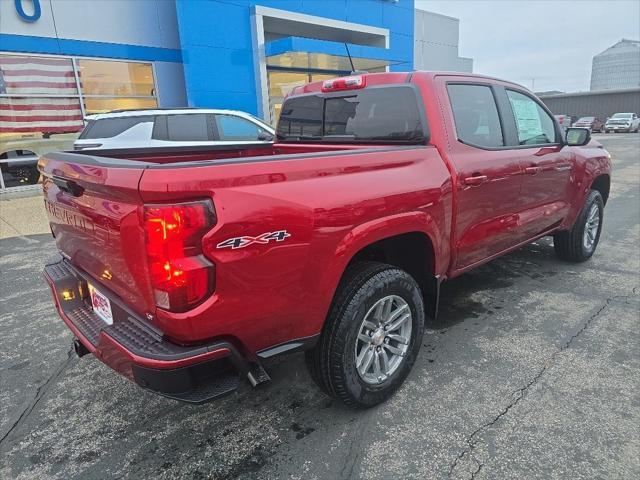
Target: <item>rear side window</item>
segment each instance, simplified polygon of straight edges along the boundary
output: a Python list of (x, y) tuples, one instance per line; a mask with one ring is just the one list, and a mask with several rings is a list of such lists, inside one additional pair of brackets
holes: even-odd
[(204, 114), (175, 114), (171, 115), (166, 115), (158, 116), (156, 122), (153, 133), (153, 138), (158, 140), (179, 141), (208, 141), (212, 140), (211, 128), (208, 119), (210, 115)]
[[(517, 128), (519, 145), (534, 145), (550, 143), (555, 143), (556, 137), (555, 123), (551, 116), (535, 101), (531, 98), (521, 93), (511, 90), (507, 90), (507, 93), (515, 119)], [(592, 120), (594, 117), (588, 117)]]
[(108, 118), (96, 120), (90, 120), (85, 128), (78, 138), (83, 139), (92, 139), (111, 138), (121, 134), (126, 131), (135, 126), (142, 123), (149, 123), (153, 122), (154, 118), (153, 116), (139, 116), (135, 117), (126, 117)]
[(252, 122), (237, 116), (229, 115), (216, 115), (216, 122), (219, 139), (223, 141), (256, 141), (259, 134), (265, 132), (265, 131)]
[(470, 145), (488, 148), (492, 148), (504, 146), (504, 141), (497, 106), (491, 88), (487, 86), (466, 84), (450, 84), (447, 88), (453, 112), (457, 135), (459, 140)]
[(424, 127), (418, 106), (418, 99), (413, 89), (407, 86), (394, 87), (371, 88), (358, 91), (347, 92), (338, 96), (313, 95), (301, 97), (294, 97), (286, 100), (282, 108), (277, 132), (280, 139), (314, 138), (330, 141), (394, 143), (420, 143), (425, 141)]

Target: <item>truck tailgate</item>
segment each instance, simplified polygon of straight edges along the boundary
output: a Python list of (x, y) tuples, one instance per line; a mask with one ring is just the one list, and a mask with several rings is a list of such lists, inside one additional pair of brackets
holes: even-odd
[[(142, 204), (138, 191), (138, 184), (146, 165), (140, 162), (127, 162), (126, 169), (114, 163), (87, 162), (87, 157), (66, 153), (50, 153), (41, 159), (39, 165), (44, 178), (43, 183), (45, 206), (58, 249), (74, 265), (93, 277), (97, 289), (114, 293), (139, 314), (153, 313), (155, 309), (145, 257), (144, 232), (140, 219)], [(77, 162), (80, 157), (84, 162)]]

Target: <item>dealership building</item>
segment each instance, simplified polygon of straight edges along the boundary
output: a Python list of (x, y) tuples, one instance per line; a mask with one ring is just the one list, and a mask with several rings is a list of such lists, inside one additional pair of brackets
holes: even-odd
[(422, 69), (472, 71), (472, 60), (458, 57), (458, 19), (416, 10), (413, 0), (133, 0), (0, 0), (0, 189), (19, 188), (38, 181), (26, 168), (14, 168), (48, 151), (70, 148), (87, 115), (120, 109), (161, 108), (189, 106), (243, 110), (275, 123), (285, 94), (297, 85), (351, 73), (350, 53), (355, 69), (372, 72)]

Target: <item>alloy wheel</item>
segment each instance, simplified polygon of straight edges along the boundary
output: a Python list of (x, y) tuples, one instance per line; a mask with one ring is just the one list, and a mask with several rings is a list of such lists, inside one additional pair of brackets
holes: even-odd
[(412, 331), (412, 315), (411, 310), (407, 302), (399, 296), (391, 295), (378, 300), (368, 311), (360, 327), (356, 341), (355, 350), (356, 368), (361, 379), (370, 384), (381, 384), (391, 376), (399, 367), (404, 360), (408, 350)]

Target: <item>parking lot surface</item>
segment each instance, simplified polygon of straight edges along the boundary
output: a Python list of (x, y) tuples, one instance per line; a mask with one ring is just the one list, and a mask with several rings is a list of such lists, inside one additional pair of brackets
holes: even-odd
[(444, 285), (440, 320), (428, 326), (420, 356), (404, 386), (389, 402), (367, 411), (351, 410), (321, 394), (307, 375), (302, 355), (294, 355), (266, 364), (274, 381), (254, 391), (247, 384), (234, 394), (202, 406), (188, 406), (143, 391), (89, 356), (79, 360), (71, 352), (71, 334), (56, 314), (41, 275), (43, 261), (55, 248), (42, 214), (40, 199), (21, 199), (0, 203), (0, 478), (72, 478), (93, 479), (132, 478), (298, 478), (310, 479), (475, 478), (640, 478), (640, 134), (611, 134), (596, 136), (613, 155), (614, 175), (600, 246), (587, 264), (566, 264), (555, 258), (551, 239), (543, 239)]

